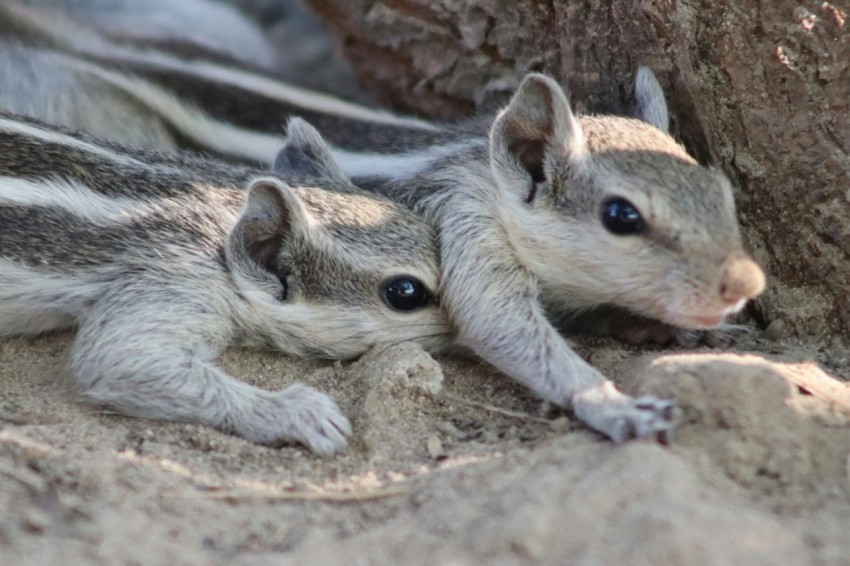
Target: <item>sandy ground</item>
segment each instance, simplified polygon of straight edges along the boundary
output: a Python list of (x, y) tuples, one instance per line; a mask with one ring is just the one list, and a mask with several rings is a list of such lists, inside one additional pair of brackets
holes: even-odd
[[(698, 350), (649, 352), (604, 339), (579, 342), (579, 350), (631, 392), (676, 396), (683, 410), (682, 426), (670, 447), (638, 442), (616, 447), (565, 415), (546, 411), (522, 389), (484, 366), (460, 359), (434, 359), (410, 343), (370, 354), (355, 363), (309, 362), (263, 352), (234, 350), (224, 357), (227, 369), (253, 383), (275, 389), (299, 379), (332, 393), (353, 422), (355, 437), (345, 454), (322, 460), (297, 447), (266, 448), (201, 426), (125, 418), (79, 404), (70, 395), (60, 370), (69, 335), (0, 342), (0, 506), (0, 564), (92, 563), (97, 564), (517, 564), (850, 564), (850, 387), (807, 359), (805, 344), (768, 341), (756, 333), (742, 344), (750, 352)], [(848, 352), (829, 354), (847, 374)]]
[[(579, 340), (578, 351), (630, 392), (676, 397), (684, 413), (678, 433), (670, 447), (635, 442), (617, 447), (577, 424), (568, 414), (550, 411), (519, 387), (486, 366), (456, 358), (433, 359), (413, 345), (401, 345), (346, 364), (297, 360), (266, 352), (232, 350), (223, 359), (228, 370), (254, 384), (274, 390), (299, 379), (333, 394), (354, 425), (355, 435), (346, 453), (322, 460), (296, 446), (267, 448), (200, 426), (124, 418), (76, 402), (61, 368), (70, 335), (0, 342), (0, 524), (0, 564), (400, 564), (783, 564), (850, 565), (850, 347), (836, 337), (792, 338), (776, 325), (766, 333), (754, 331), (734, 351), (641, 349), (605, 339)], [(297, 52), (284, 42), (297, 31), (284, 20), (272, 30), (296, 60), (289, 61), (293, 76), (329, 55), (321, 41)], [(360, 99), (350, 74), (336, 66), (311, 75), (313, 86), (331, 86)], [(790, 322), (806, 313), (786, 313)]]

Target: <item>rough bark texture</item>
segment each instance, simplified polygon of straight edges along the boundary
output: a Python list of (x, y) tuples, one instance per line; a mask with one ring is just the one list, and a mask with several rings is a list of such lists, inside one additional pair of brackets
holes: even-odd
[(850, 56), (850, 3), (743, 0), (735, 2), (656, 0), (554, 0), (546, 2), (530, 0), (308, 0), (315, 11), (328, 23), (363, 80), (395, 108), (444, 119), (458, 118), (501, 103), (529, 70), (551, 74), (570, 90), (573, 104), (582, 112), (629, 112), (632, 74), (639, 63), (651, 67), (664, 85), (673, 118), (673, 131), (700, 160), (722, 167), (737, 187), (740, 219), (750, 247), (772, 276), (769, 289), (758, 303), (755, 314), (801, 336), (823, 337), (832, 332), (837, 345), (846, 340), (850, 326)]

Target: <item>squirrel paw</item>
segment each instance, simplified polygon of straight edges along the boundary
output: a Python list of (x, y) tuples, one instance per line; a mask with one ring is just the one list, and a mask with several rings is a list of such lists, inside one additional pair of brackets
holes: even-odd
[[(678, 419), (679, 412), (676, 401), (661, 399), (651, 396), (644, 396), (636, 399), (622, 394), (608, 384), (573, 399), (573, 406), (577, 416), (590, 427), (604, 434), (617, 444), (633, 439), (651, 439), (666, 445), (670, 440)], [(607, 398), (600, 398), (601, 392)]]
[(616, 444), (632, 439), (651, 439), (665, 445), (669, 444), (671, 434), (676, 424), (678, 413), (678, 408), (675, 400), (659, 399), (653, 396), (645, 396), (635, 399), (630, 399), (624, 405), (624, 413), (617, 419), (613, 430), (615, 434), (609, 435)]
[(269, 394), (264, 401), (262, 408), (255, 408), (253, 422), (237, 431), (248, 439), (265, 444), (278, 444), (284, 441), (296, 441), (303, 444), (313, 452), (323, 456), (331, 455), (346, 446), (346, 439), (352, 432), (350, 423), (333, 400), (327, 395), (304, 384), (294, 384), (280, 391)]

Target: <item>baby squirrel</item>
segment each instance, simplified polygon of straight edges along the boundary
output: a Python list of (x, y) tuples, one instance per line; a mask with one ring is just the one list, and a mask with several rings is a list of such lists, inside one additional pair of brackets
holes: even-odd
[[(662, 90), (649, 68), (637, 70), (635, 88), (637, 118), (609, 116), (574, 116), (562, 87), (546, 75), (530, 74), (484, 135), (475, 132), (480, 122), (454, 126), (374, 119), (326, 103), (325, 132), (334, 144), (334, 155), (359, 185), (380, 192), (415, 209), (437, 227), (441, 244), (442, 302), (458, 332), (458, 342), (555, 405), (571, 407), (582, 421), (618, 442), (633, 437), (666, 437), (674, 422), (674, 402), (647, 397), (633, 399), (621, 393), (599, 372), (581, 359), (553, 327), (550, 318), (591, 318), (597, 312), (623, 311), (654, 320), (672, 333), (721, 329), (727, 316), (738, 312), (765, 287), (765, 272), (743, 251), (730, 182), (718, 170), (702, 167), (667, 133), (668, 113)], [(264, 139), (275, 118), (238, 129), (238, 113), (212, 118), (208, 115), (184, 131), (204, 132), (200, 124), (226, 124), (240, 135), (214, 142), (220, 151), (240, 145), (261, 160), (271, 142)], [(252, 89), (250, 80), (241, 91), (254, 116), (295, 109), (303, 102), (284, 90)], [(213, 84), (226, 78), (210, 72), (209, 101), (228, 94), (231, 82), (217, 94)], [(276, 158), (276, 166), (289, 167), (291, 160), (285, 147)], [(203, 94), (196, 89), (191, 99), (193, 107), (205, 107)], [(170, 84), (190, 84), (176, 69)]]
[(451, 328), (434, 298), (438, 285), (438, 250), (434, 231), (410, 211), (384, 198), (358, 191), (338, 166), (320, 135), (303, 120), (291, 120), (287, 148), (293, 167), (276, 176), (193, 157), (133, 150), (7, 113), (0, 113), (0, 336), (30, 335), (77, 327), (69, 358), (70, 370), (87, 399), (133, 416), (196, 422), (229, 431), (261, 444), (295, 439), (321, 455), (343, 448), (352, 429), (330, 396), (299, 383), (278, 391), (265, 391), (234, 379), (216, 365), (216, 357), (231, 343), (270, 347), (292, 355), (342, 359), (355, 357), (375, 345), (412, 340), (435, 352), (449, 344)]
[[(648, 397), (633, 399), (623, 394), (597, 370), (578, 357), (546, 316), (612, 306), (686, 330), (715, 329), (763, 290), (766, 278), (761, 268), (743, 251), (730, 182), (717, 170), (702, 167), (666, 133), (668, 117), (662, 89), (649, 69), (640, 67), (636, 77), (637, 119), (611, 116), (574, 116), (562, 87), (544, 75), (530, 74), (491, 126), (488, 138), (447, 130), (445, 143), (415, 147), (394, 156), (392, 167), (374, 159), (374, 172), (357, 182), (411, 206), (437, 227), (441, 243), (443, 304), (458, 331), (458, 341), (553, 404), (572, 408), (583, 422), (617, 442), (633, 437), (666, 438), (675, 418), (674, 402)], [(289, 164), (285, 148), (277, 164)], [(406, 167), (397, 165), (406, 156)]]
[(390, 168), (372, 182), (374, 188), (414, 207), (437, 224), (442, 246), (443, 302), (458, 330), (459, 341), (554, 404), (572, 407), (581, 420), (618, 442), (629, 437), (664, 437), (671, 424), (671, 402), (649, 398), (632, 399), (619, 392), (601, 374), (578, 357), (552, 327), (544, 314), (578, 313), (598, 307), (613, 306), (685, 330), (715, 329), (765, 288), (765, 272), (743, 251), (730, 183), (719, 171), (699, 166), (667, 133), (668, 117), (662, 89), (650, 70), (640, 67), (636, 74), (637, 119), (611, 116), (574, 116), (561, 86), (546, 76), (531, 73), (493, 123), (488, 137), (467, 138), (459, 149), (456, 134), (446, 144), (427, 147), (423, 167), (399, 174)]
[[(443, 274), (443, 302), (459, 332), (460, 342), (549, 401), (573, 408), (584, 422), (614, 439), (665, 435), (671, 426), (672, 402), (626, 397), (575, 353), (553, 327), (550, 318), (581, 318), (584, 325), (612, 307), (663, 322), (673, 332), (716, 328), (764, 288), (765, 274), (742, 250), (730, 183), (720, 172), (699, 166), (666, 132), (668, 119), (662, 90), (650, 70), (640, 67), (636, 78), (637, 118), (574, 115), (560, 85), (538, 73), (527, 76), (508, 106), (489, 127), (479, 122), (451, 126), (392, 116), (308, 93), (254, 72), (172, 54), (117, 50), (110, 54), (75, 43), (66, 64), (81, 76), (96, 77), (141, 104), (195, 145), (235, 159), (270, 163), (280, 144), (279, 123), (294, 112), (315, 122), (334, 145), (334, 156), (356, 182), (415, 208), (439, 229)], [(277, 163), (290, 167), (286, 148)]]

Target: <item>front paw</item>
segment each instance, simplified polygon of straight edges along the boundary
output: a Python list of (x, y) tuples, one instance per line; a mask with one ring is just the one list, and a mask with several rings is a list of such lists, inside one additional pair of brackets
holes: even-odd
[(653, 396), (645, 396), (635, 399), (629, 398), (628, 402), (622, 407), (620, 415), (614, 417), (615, 422), (612, 428), (613, 434), (609, 435), (616, 444), (632, 439), (650, 439), (655, 440), (665, 445), (669, 443), (670, 436), (675, 427), (678, 414), (678, 408), (675, 400), (659, 399)]
[(304, 445), (316, 454), (324, 456), (330, 455), (345, 447), (347, 438), (352, 432), (350, 423), (333, 400), (327, 395), (304, 384), (294, 384), (280, 391), (269, 394), (252, 413), (252, 417), (237, 430), (242, 436), (261, 444), (278, 444), (285, 441), (296, 441)]
[(601, 385), (577, 394), (573, 400), (574, 410), (579, 419), (591, 428), (605, 435), (617, 444), (633, 439), (648, 439), (655, 440), (663, 444), (668, 444), (677, 423), (679, 411), (675, 400), (658, 399), (652, 396), (644, 396), (636, 399), (623, 394), (616, 390), (610, 382)]

